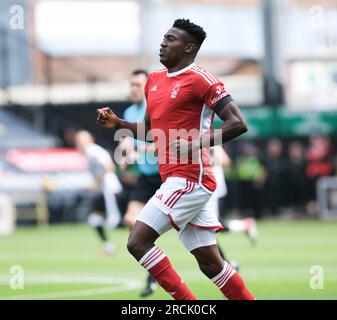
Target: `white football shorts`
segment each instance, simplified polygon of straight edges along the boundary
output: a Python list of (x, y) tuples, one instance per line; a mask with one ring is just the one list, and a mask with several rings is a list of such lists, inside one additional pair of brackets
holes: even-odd
[(179, 237), (187, 249), (191, 251), (196, 248), (216, 244), (215, 232), (223, 229), (209, 200), (212, 194), (203, 187), (184, 178), (176, 177), (169, 177), (160, 187), (138, 215), (138, 220), (148, 225), (160, 235), (164, 233), (173, 227), (178, 231)]

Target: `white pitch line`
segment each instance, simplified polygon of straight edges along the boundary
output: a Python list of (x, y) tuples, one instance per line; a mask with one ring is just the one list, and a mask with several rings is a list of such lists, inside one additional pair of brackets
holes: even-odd
[[(101, 295), (110, 293), (123, 292), (129, 291), (141, 287), (141, 282), (136, 280), (122, 279), (107, 277), (74, 276), (62, 275), (43, 275), (39, 276), (29, 276), (25, 277), (25, 283), (38, 284), (60, 284), (64, 283), (69, 284), (109, 284), (109, 287), (77, 290), (75, 291), (68, 291), (45, 293), (39, 293), (35, 294), (0, 297), (0, 300), (19, 300), (26, 299), (30, 300), (35, 299), (54, 299), (59, 298), (80, 297), (94, 295)], [(0, 276), (0, 283), (9, 283), (9, 276)], [(110, 286), (114, 284), (114, 288)]]
[(62, 298), (77, 297), (81, 297), (95, 295), (101, 295), (110, 293), (125, 292), (139, 287), (137, 283), (137, 286), (131, 287), (116, 288), (114, 287), (99, 288), (83, 290), (74, 291), (70, 291), (56, 292), (43, 294), (21, 295), (16, 296), (0, 297), (1, 300), (29, 300), (42, 299), (44, 300)]

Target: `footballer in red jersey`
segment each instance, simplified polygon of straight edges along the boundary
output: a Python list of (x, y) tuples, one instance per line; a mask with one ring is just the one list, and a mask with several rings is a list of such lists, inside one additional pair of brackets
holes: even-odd
[[(226, 98), (230, 99), (230, 95), (225, 89), (223, 84), (217, 79), (209, 73), (193, 63), (192, 64), (176, 72), (168, 72), (167, 69), (151, 73), (145, 87), (145, 94), (147, 101), (147, 108), (151, 121), (151, 130), (159, 129), (164, 133), (165, 137), (174, 140), (175, 135), (182, 139), (190, 137), (196, 139), (200, 138), (203, 134), (211, 134), (212, 123), (214, 116), (214, 108), (221, 99)], [(200, 157), (183, 164), (178, 161), (169, 161), (169, 143), (161, 143), (160, 138), (157, 148), (160, 150), (163, 145), (164, 148), (163, 152), (158, 152), (164, 156), (159, 158), (159, 170), (164, 182), (169, 177), (182, 177), (199, 184), (213, 192), (216, 187), (215, 179), (211, 171), (209, 148), (199, 149)]]
[[(196, 259), (200, 269), (220, 290), (230, 300), (251, 300), (255, 299), (246, 287), (241, 277), (228, 262), (223, 259), (219, 252), (215, 232), (223, 228), (219, 222), (209, 200), (217, 185), (211, 169), (209, 148), (236, 138), (248, 130), (244, 117), (222, 83), (215, 77), (195, 64), (195, 58), (206, 36), (204, 29), (186, 19), (177, 19), (164, 36), (159, 53), (160, 61), (166, 69), (151, 72), (145, 87), (145, 94), (147, 102), (147, 110), (143, 123), (131, 123), (117, 117), (110, 108), (98, 109), (97, 123), (106, 128), (128, 130), (135, 139), (154, 141), (158, 152), (159, 170), (163, 183), (139, 214), (136, 222), (131, 231), (128, 241), (127, 248), (134, 257), (157, 281), (167, 293), (177, 300), (192, 300), (197, 299), (173, 268), (167, 256), (155, 243), (159, 236), (173, 228), (177, 230), (179, 239), (185, 247)], [(212, 122), (215, 112), (223, 122), (219, 130), (212, 132)]]

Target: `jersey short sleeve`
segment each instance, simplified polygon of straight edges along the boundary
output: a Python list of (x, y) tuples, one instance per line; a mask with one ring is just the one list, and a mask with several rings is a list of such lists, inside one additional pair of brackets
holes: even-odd
[(223, 83), (219, 80), (205, 71), (198, 74), (198, 77), (195, 77), (194, 90), (195, 94), (210, 108), (213, 109), (219, 101), (225, 97), (231, 95), (226, 89)]

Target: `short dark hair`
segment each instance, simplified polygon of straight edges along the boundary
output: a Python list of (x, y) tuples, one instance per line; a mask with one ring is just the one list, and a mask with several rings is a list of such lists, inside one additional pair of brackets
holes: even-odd
[(131, 74), (133, 76), (141, 75), (141, 74), (145, 75), (146, 79), (149, 75), (149, 73), (144, 69), (138, 69), (134, 70)]
[(174, 28), (182, 29), (183, 30), (190, 36), (195, 40), (199, 47), (201, 46), (207, 35), (203, 28), (193, 23), (188, 19), (176, 19), (173, 25)]

